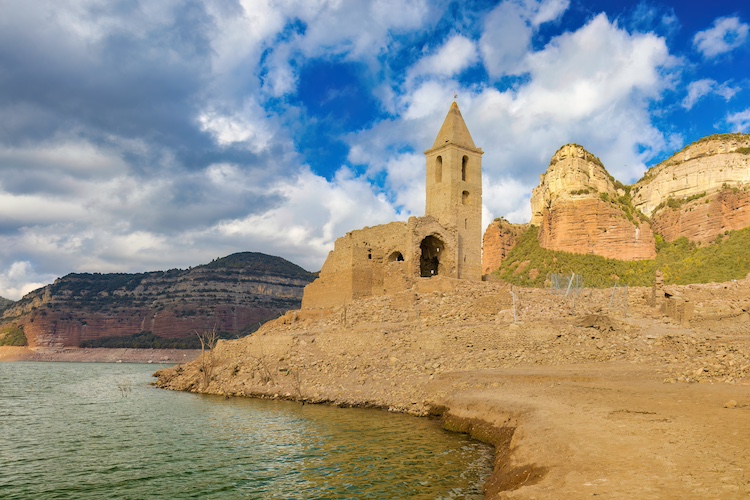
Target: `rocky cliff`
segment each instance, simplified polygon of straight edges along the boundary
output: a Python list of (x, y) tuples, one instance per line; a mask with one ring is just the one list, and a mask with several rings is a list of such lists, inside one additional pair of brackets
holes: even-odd
[(539, 237), (540, 245), (546, 249), (576, 253), (599, 255), (606, 258), (615, 258), (623, 260), (636, 260), (651, 259), (655, 257), (655, 246), (653, 233), (650, 226), (645, 220), (641, 220), (632, 205), (624, 187), (617, 188), (614, 180), (605, 169), (599, 159), (578, 145), (568, 144), (559, 149), (553, 157), (546, 173), (541, 176), (539, 186), (533, 190), (531, 199), (532, 211), (531, 224), (540, 226)]
[(314, 279), (314, 275), (281, 258), (252, 252), (245, 252), (232, 255), (205, 265), (186, 270), (177, 269), (136, 274), (70, 274), (49, 285), (28, 294), (3, 312), (2, 324), (22, 325), (30, 346), (45, 346), (52, 347), (113, 345), (110, 340), (125, 337), (131, 339), (145, 333), (162, 346), (181, 345), (189, 346), (194, 342), (195, 332), (216, 327), (227, 338), (251, 333), (262, 323), (291, 309), (299, 308), (304, 287)]
[(632, 189), (634, 205), (653, 220), (654, 230), (670, 242), (683, 237), (700, 244), (709, 243), (725, 232), (742, 229), (750, 225), (750, 134), (727, 134), (707, 137), (688, 146), (664, 162), (651, 169)]
[(741, 189), (735, 188), (727, 188), (711, 194), (701, 193), (685, 199), (670, 199), (667, 204), (655, 211), (653, 218), (653, 227), (655, 232), (660, 235), (668, 242), (672, 242), (683, 236), (697, 244), (707, 244), (715, 241), (717, 237), (731, 231), (743, 229), (750, 226), (750, 192), (747, 187)]
[(712, 194), (727, 188), (741, 188), (750, 182), (750, 134), (725, 134), (707, 137), (687, 146), (667, 160), (649, 170), (644, 177), (633, 186), (632, 197), (634, 206), (649, 217), (653, 217), (658, 209), (666, 204), (670, 199), (681, 200), (705, 194)]
[[(655, 233), (670, 243), (682, 237), (699, 244), (708, 244), (725, 233), (750, 227), (750, 134), (726, 134), (707, 137), (687, 146), (667, 160), (649, 170), (633, 187), (624, 186), (611, 177), (597, 157), (575, 144), (564, 145), (553, 157), (547, 172), (540, 177), (540, 185), (532, 191), (532, 225), (539, 226), (538, 239), (543, 248), (582, 254), (593, 254), (621, 260), (653, 259), (655, 255)], [(513, 246), (497, 236), (498, 229), (491, 225), (486, 232), (483, 259), (486, 273), (496, 269)]]
[(1, 313), (6, 309), (11, 306), (14, 302), (14, 301), (1, 297), (0, 298), (0, 313)]
[(528, 224), (513, 224), (502, 218), (497, 218), (487, 228), (483, 236), (482, 274), (486, 275), (499, 268), (503, 261), (515, 246), (521, 236), (528, 228)]

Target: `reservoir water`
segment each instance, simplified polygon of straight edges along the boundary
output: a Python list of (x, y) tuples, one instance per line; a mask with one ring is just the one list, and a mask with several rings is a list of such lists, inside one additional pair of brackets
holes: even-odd
[(443, 431), (435, 421), (376, 410), (336, 408), (290, 402), (235, 398), (229, 399), (160, 390), (150, 386), (155, 365), (20, 362), (0, 364), (0, 499), (156, 498), (297, 498), (304, 499), (385, 498), (482, 498), (481, 487), (491, 469), (491, 448), (461, 435)]

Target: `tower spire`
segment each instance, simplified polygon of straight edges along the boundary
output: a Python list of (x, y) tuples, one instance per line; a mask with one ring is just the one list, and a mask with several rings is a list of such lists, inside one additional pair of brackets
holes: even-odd
[(456, 102), (454, 100), (432, 147), (434, 149), (450, 144), (473, 150), (477, 149), (466, 125)]

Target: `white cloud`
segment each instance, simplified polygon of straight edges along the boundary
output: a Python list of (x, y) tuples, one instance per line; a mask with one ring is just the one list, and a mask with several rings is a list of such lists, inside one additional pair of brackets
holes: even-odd
[(477, 49), (473, 41), (461, 35), (455, 35), (449, 39), (433, 54), (424, 57), (413, 67), (413, 75), (436, 75), (440, 76), (451, 77), (471, 66), (478, 61), (478, 56)]
[[(541, 50), (524, 53), (516, 62), (517, 68), (524, 68), (525, 81), (503, 92), (491, 86), (460, 88), (457, 82), (434, 76), (406, 89), (396, 108), (399, 117), (352, 136), (350, 160), (374, 166), (372, 175), (385, 171), (391, 176), (402, 176), (394, 188), (397, 202), (408, 196), (420, 201), (407, 206), (412, 213), (421, 214), (424, 167), (423, 151), (431, 146), (450, 105), (450, 96), (446, 89), (458, 88), (461, 111), (477, 146), (484, 149), (483, 163), (485, 219), (503, 216), (515, 222), (525, 222), (530, 218), (529, 196), (556, 150), (565, 143), (577, 142), (601, 158), (610, 173), (623, 182), (633, 182), (644, 173), (647, 162), (667, 148), (679, 148), (679, 138), (665, 136), (652, 124), (649, 106), (673, 85), (673, 69), (677, 61), (669, 52), (664, 39), (652, 34), (629, 33), (600, 14), (578, 29), (555, 37)], [(409, 167), (401, 167), (397, 161), (386, 164), (384, 160), (405, 147), (412, 148), (413, 154), (401, 157)], [(519, 6), (505, 3), (506, 8)], [(410, 177), (404, 172), (416, 172)]]
[(251, 151), (258, 153), (268, 149), (272, 137), (266, 120), (256, 118), (258, 114), (263, 115), (263, 111), (254, 106), (247, 106), (243, 112), (227, 114), (222, 114), (213, 110), (203, 112), (198, 118), (202, 130), (211, 134), (219, 145), (225, 146), (242, 143)]
[(18, 300), (26, 294), (50, 282), (55, 278), (49, 275), (43, 276), (41, 281), (39, 281), (40, 275), (35, 272), (32, 265), (29, 261), (15, 261), (7, 269), (0, 271), (0, 296), (12, 300)]
[(713, 93), (723, 97), (727, 102), (742, 89), (731, 85), (727, 82), (720, 84), (716, 81), (712, 79), (702, 79), (690, 83), (688, 86), (688, 93), (682, 102), (682, 106), (686, 109), (690, 110), (701, 98)]
[(547, 0), (539, 3), (535, 6), (535, 12), (532, 18), (532, 26), (538, 26), (548, 22), (557, 20), (568, 8), (570, 4), (570, 0)]
[(383, 195), (376, 193), (366, 178), (357, 177), (348, 168), (341, 168), (330, 182), (304, 168), (294, 177), (280, 181), (270, 188), (285, 200), (282, 204), (263, 213), (221, 223), (215, 229), (217, 237), (237, 241), (251, 241), (266, 252), (283, 256), (311, 270), (316, 270), (320, 268), (335, 239), (342, 236), (347, 232), (364, 226), (393, 221), (400, 217)]
[(706, 58), (713, 58), (721, 54), (729, 52), (743, 45), (747, 39), (750, 28), (748, 24), (741, 22), (738, 17), (722, 17), (715, 20), (712, 27), (697, 33), (693, 38), (693, 44), (698, 51)]
[(507, 74), (516, 74), (522, 70), (520, 66), (525, 57), (531, 42), (532, 29), (528, 22), (526, 11), (514, 3), (506, 1), (496, 7), (484, 20), (484, 29), (480, 41), (480, 50), (486, 70), (492, 77), (500, 77)]
[(496, 78), (506, 75), (513, 75), (522, 73), (526, 70), (522, 64), (530, 47), (532, 36), (540, 25), (557, 19), (569, 8), (569, 0), (547, 0), (543, 1), (529, 0), (505, 0), (486, 16), (479, 45), (484, 64), (489, 74)]
[(750, 108), (743, 111), (730, 114), (726, 117), (726, 122), (732, 126), (734, 132), (741, 132), (745, 133), (750, 132)]

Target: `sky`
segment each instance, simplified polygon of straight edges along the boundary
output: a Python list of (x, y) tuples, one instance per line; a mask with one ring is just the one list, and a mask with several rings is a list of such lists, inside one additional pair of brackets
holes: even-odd
[(573, 141), (599, 157), (612, 175), (625, 184), (636, 182), (645, 171), (690, 143), (713, 133), (750, 132), (750, 2), (731, 0), (609, 1), (581, 0), (125, 0), (0, 0), (0, 295), (13, 300), (70, 272), (139, 272), (196, 266), (241, 250), (279, 255), (313, 272), (320, 269), (336, 238), (352, 230), (424, 214), (424, 153), (432, 144), (454, 98), (483, 157), (483, 216), (485, 225), (498, 216), (519, 223), (530, 220), (529, 196), (556, 150)]

